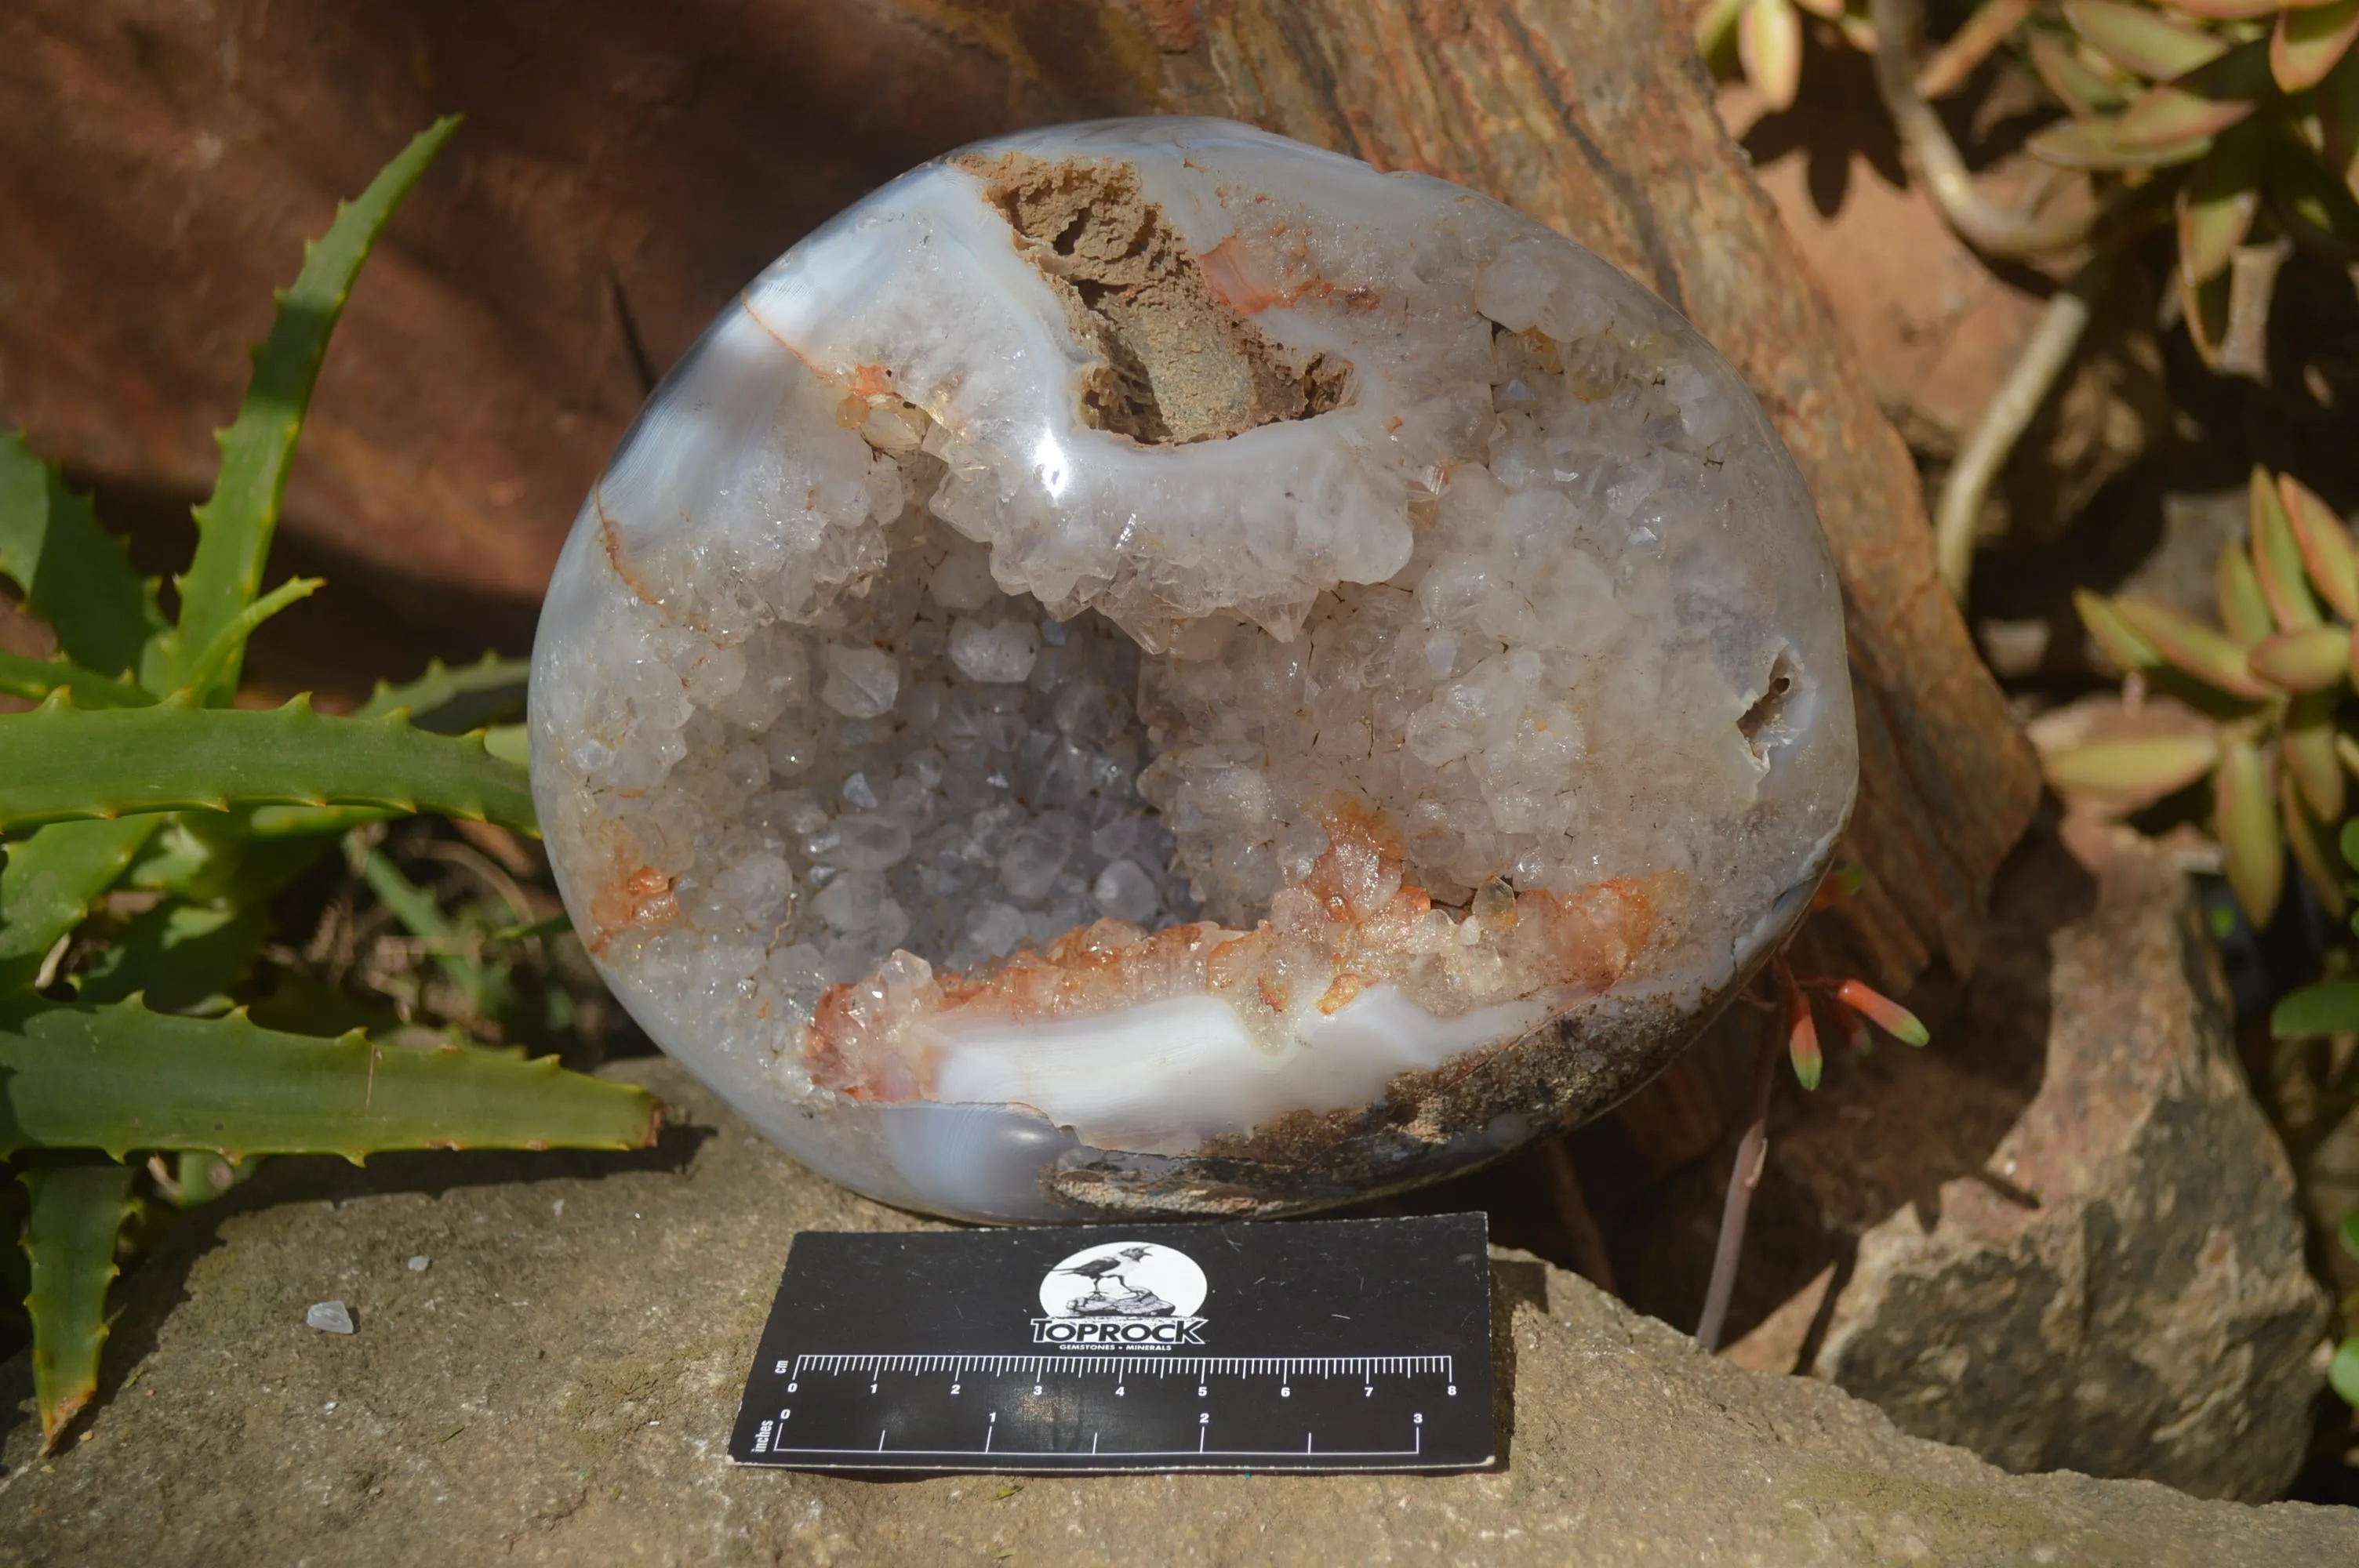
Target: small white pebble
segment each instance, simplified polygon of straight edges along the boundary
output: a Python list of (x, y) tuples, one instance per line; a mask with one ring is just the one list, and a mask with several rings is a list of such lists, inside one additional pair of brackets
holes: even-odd
[(355, 1331), (355, 1325), (348, 1308), (342, 1301), (327, 1301), (311, 1304), (305, 1312), (305, 1322), (308, 1326), (321, 1332), (352, 1336)]
[(408, 1271), (414, 1272), (423, 1272), (429, 1267), (430, 1261), (429, 1257), (421, 1254), (409, 1257), (406, 1265)]
[(337, 1409), (338, 1401), (330, 1400), (323, 1403), (322, 1410), (323, 1413), (332, 1413)]

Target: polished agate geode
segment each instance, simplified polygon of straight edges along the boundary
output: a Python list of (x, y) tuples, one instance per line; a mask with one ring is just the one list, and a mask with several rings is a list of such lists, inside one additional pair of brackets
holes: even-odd
[(883, 188), (789, 251), (723, 312), (651, 400), (583, 507), (551, 584), (532, 671), (533, 787), (566, 903), (603, 974), (648, 1033), (777, 1141), (824, 1173), (885, 1200), (960, 1217), (1008, 1221), (1293, 1212), (1440, 1177), (1604, 1109), (1658, 1069), (1737, 988), (1804, 909), (1852, 807), (1857, 759), (1832, 565), (1799, 475), (1736, 374), (1677, 314), (1595, 255), (1483, 197), (1220, 122), (1169, 118), (1053, 127), (971, 146)]

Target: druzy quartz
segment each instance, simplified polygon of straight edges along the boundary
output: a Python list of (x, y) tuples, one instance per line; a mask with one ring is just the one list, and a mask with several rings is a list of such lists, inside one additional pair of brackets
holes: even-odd
[(1484, 198), (1218, 121), (1158, 118), (1058, 127), (975, 145), (888, 184), (787, 253), (726, 308), (652, 398), (582, 508), (549, 591), (531, 679), (533, 788), (566, 904), (602, 973), (650, 1034), (799, 1158), (878, 1198), (956, 1217), (1003, 1221), (1288, 1213), (1440, 1177), (1604, 1109), (1660, 1067), (1736, 989), (1805, 906), (1851, 810), (1857, 766), (1838, 589), (1801, 479), (1736, 374), (1677, 314), (1594, 254)]

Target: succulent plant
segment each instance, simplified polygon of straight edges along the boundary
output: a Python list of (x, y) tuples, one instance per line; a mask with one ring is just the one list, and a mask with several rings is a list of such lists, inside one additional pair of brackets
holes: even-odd
[[(218, 438), (223, 460), (172, 619), (89, 506), (15, 434), (0, 438), (0, 569), (57, 635), (58, 657), (0, 656), (0, 690), (40, 704), (0, 721), (0, 1146), (26, 1190), (23, 1233), (36, 1390), (46, 1435), (53, 1442), (92, 1393), (120, 1232), (148, 1190), (183, 1206), (216, 1195), (253, 1155), (451, 1147), (641, 1147), (653, 1138), (658, 1108), (640, 1090), (560, 1070), (556, 1061), (448, 1043), (419, 1049), (353, 1030), (334, 1037), (258, 1022), (237, 1000), (271, 930), (270, 900), (358, 827), (423, 811), (535, 830), (517, 731), (456, 733), (490, 700), (520, 700), (520, 667), (499, 660), (387, 689), (349, 718), (319, 715), (303, 697), (268, 712), (233, 707), (248, 636), (265, 619), (320, 586), (299, 579), (260, 592), (287, 475), (331, 330), (375, 236), (452, 131), (447, 119), (416, 138), (337, 219), (283, 295), (236, 419)], [(114, 892), (141, 910), (95, 942), (75, 938)], [(391, 865), (370, 881), (390, 903), (407, 884)]]
[(2359, 620), (2359, 557), (2343, 524), (2322, 500), (2295, 479), (2256, 467), (2250, 479), (2250, 534), (2223, 549), (2215, 574), (2219, 627), (2139, 598), (2076, 594), (2080, 616), (2101, 649), (2139, 686), (2167, 689), (2209, 718), (2209, 725), (2177, 734), (2097, 741), (2049, 752), (2043, 760), (2049, 777), (2060, 789), (2127, 800), (2153, 800), (2211, 777), (2213, 825), (2229, 884), (2245, 914), (2256, 925), (2267, 922), (2282, 896), (2287, 851), (2326, 910), (2340, 919), (2349, 908), (2344, 878), (2330, 849), (2348, 800), (2346, 772), (2359, 772), (2359, 742), (2338, 722), (2337, 708), (2353, 681), (2353, 622)]
[(2239, 295), (2261, 286), (2231, 264), (2238, 248), (2277, 232), (2347, 263), (2359, 246), (2359, 66), (2350, 48), (2359, 37), (2359, 0), (2065, 0), (2058, 13), (2033, 20), (2025, 41), (2030, 63), (2072, 117), (2032, 137), (2030, 150), (2053, 163), (2112, 177), (2172, 206), (2178, 229), (2176, 280), (2191, 339), (2208, 362), (2218, 363), (2231, 322), (2266, 302)]
[(1698, 17), (1697, 44), (1706, 61), (1723, 73), (1741, 72), (1773, 112), (1790, 108), (1798, 95), (1802, 68), (1805, 13), (1832, 24), (1838, 36), (1855, 49), (1873, 49), (1875, 34), (1867, 15), (1867, 0), (1713, 0)]

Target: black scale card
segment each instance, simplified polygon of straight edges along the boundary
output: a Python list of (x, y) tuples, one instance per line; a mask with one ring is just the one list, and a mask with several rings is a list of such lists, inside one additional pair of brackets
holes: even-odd
[(729, 1447), (735, 1462), (807, 1469), (1044, 1472), (1437, 1470), (1483, 1467), (1494, 1459), (1489, 1283), (1484, 1216), (1472, 1214), (1395, 1219), (889, 1234), (804, 1232), (795, 1238)]

